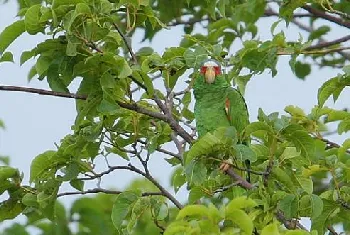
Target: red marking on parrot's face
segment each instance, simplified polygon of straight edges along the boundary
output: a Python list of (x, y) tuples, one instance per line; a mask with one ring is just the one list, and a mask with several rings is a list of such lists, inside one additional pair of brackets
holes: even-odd
[[(219, 66), (210, 66), (214, 68), (215, 74), (216, 75), (217, 75), (221, 74), (221, 67)], [(207, 70), (208, 66), (202, 66), (200, 72), (201, 74), (205, 74)]]

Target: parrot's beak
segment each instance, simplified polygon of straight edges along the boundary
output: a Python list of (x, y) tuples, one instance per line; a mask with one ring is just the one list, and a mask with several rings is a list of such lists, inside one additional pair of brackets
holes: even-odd
[(206, 69), (204, 76), (205, 77), (205, 81), (210, 84), (214, 82), (215, 80), (216, 74), (215, 70), (213, 66), (208, 66)]

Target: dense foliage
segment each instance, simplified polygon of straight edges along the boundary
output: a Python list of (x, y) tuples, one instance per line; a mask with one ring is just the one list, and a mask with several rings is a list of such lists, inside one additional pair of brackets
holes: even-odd
[[(282, 1), (242, 0), (20, 0), (17, 20), (0, 34), (1, 62), (13, 61), (13, 54), (6, 48), (24, 32), (30, 35), (43, 34), (48, 37), (31, 50), (22, 52), (20, 64), (34, 57), (36, 62), (29, 72), (28, 79), (46, 80), (52, 91), (0, 86), (0, 90), (18, 90), (76, 99), (77, 116), (71, 134), (63, 137), (57, 149), (44, 152), (33, 159), (30, 171), (31, 185), (23, 185), (19, 170), (6, 165), (0, 167), (1, 194), (7, 193), (9, 197), (0, 204), (0, 220), (12, 219), (22, 213), (28, 217), (27, 225), (15, 224), (5, 230), (2, 234), (29, 234), (26, 228), (34, 226), (44, 234), (223, 234), (284, 234), (293, 235), (335, 233), (333, 225), (341, 225), (344, 231), (350, 232), (350, 138), (340, 145), (325, 138), (329, 123), (336, 123), (338, 135), (350, 131), (350, 113), (346, 110), (337, 110), (324, 106), (326, 100), (332, 96), (335, 102), (343, 90), (350, 85), (350, 67), (345, 65), (350, 57), (342, 43), (350, 39), (349, 35), (340, 35), (336, 40), (328, 41), (323, 37), (335, 27), (350, 28), (350, 5), (348, 1), (308, 0)], [(298, 79), (305, 79), (315, 67), (343, 68), (343, 72), (324, 83), (318, 93), (318, 104), (308, 113), (293, 105), (287, 106), (283, 115), (276, 113), (267, 114), (260, 108), (258, 118), (244, 129), (244, 136), (253, 140), (249, 147), (237, 143), (235, 128), (221, 128), (197, 140), (193, 113), (191, 88), (201, 62), (208, 57), (221, 62), (227, 69), (226, 79), (233, 85), (237, 84), (242, 93), (250, 79), (265, 71), (270, 71), (272, 77), (281, 72), (275, 68), (280, 56), (290, 56), (289, 66)], [(145, 40), (151, 40), (159, 32), (183, 24), (184, 38), (177, 47), (167, 48), (159, 55), (149, 46), (134, 52), (129, 42), (136, 30), (142, 30)], [(181, 186), (189, 189), (188, 202), (184, 205), (155, 179), (149, 169), (148, 161), (156, 154), (164, 156), (175, 171), (170, 180), (176, 193)], [(143, 181), (135, 181), (124, 191), (83, 187), (87, 181), (100, 181), (104, 176), (120, 170), (127, 170), (144, 177)], [(295, 25), (308, 32), (310, 37), (291, 41), (287, 39), (283, 30), (278, 32), (276, 25)], [(94, 197), (76, 199), (68, 213), (57, 200), (61, 196), (100, 193)], [(271, 39), (260, 41), (261, 29), (256, 24), (265, 17), (274, 17), (275, 21), (270, 27)], [(223, 159), (231, 159), (233, 163), (227, 175), (217, 169)], [(106, 169), (100, 173), (95, 170), (95, 160), (101, 158), (106, 160)], [(67, 87), (76, 80), (81, 81), (77, 93), (71, 93)], [(298, 220), (302, 217), (311, 218), (311, 229), (306, 229)], [(109, 165), (109, 158), (123, 158), (125, 165)], [(71, 184), (72, 192), (61, 192), (61, 184)], [(244, 160), (251, 160), (251, 170), (245, 168)], [(251, 183), (244, 179), (248, 170), (251, 175)], [(140, 162), (141, 168), (134, 165), (135, 159)], [(193, 33), (197, 28), (203, 28), (201, 33)]]

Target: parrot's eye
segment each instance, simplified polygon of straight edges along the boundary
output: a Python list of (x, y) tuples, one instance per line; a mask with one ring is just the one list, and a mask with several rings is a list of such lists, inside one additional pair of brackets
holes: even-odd
[(202, 66), (200, 72), (201, 74), (205, 74), (207, 69), (207, 67), (206, 66)]
[(216, 75), (221, 74), (221, 70), (220, 66), (214, 66), (215, 73)]

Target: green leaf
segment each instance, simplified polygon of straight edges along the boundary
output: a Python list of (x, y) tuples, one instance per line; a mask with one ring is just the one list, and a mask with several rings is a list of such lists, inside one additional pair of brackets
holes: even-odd
[(68, 56), (72, 56), (72, 57), (77, 55), (77, 48), (78, 44), (77, 43), (73, 43), (70, 41), (69, 40), (66, 48), (66, 55)]
[(311, 72), (311, 68), (310, 64), (299, 62), (301, 61), (297, 61), (295, 64), (295, 71), (294, 71), (296, 76), (301, 79), (304, 80), (306, 76), (310, 74)]
[(327, 200), (323, 200), (323, 208), (322, 212), (319, 216), (315, 217), (311, 217), (311, 230), (317, 230), (318, 232), (318, 234), (325, 234), (326, 226), (328, 224), (327, 221), (329, 219), (331, 215), (335, 216), (334, 212), (338, 209), (338, 205), (334, 202)]
[(10, 157), (8, 156), (1, 156), (0, 154), (0, 162), (1, 162), (6, 165), (9, 165), (10, 161)]
[(300, 186), (304, 189), (306, 193), (311, 194), (312, 194), (313, 190), (313, 182), (311, 178), (297, 177), (296, 176), (298, 183), (299, 181)]
[(341, 134), (349, 131), (350, 129), (350, 118), (348, 118), (344, 120), (339, 123), (337, 131), (338, 131), (338, 134)]
[(251, 162), (255, 162), (257, 159), (256, 153), (249, 147), (247, 145), (241, 144), (237, 144), (234, 148), (235, 152), (235, 156), (240, 162), (244, 162), (245, 160), (249, 160)]
[(49, 170), (53, 166), (54, 158), (55, 154), (56, 156), (56, 151), (53, 151), (49, 150), (35, 157), (36, 158), (32, 161), (30, 169), (30, 182), (33, 182), (40, 178), (42, 174)]
[(139, 49), (140, 50), (136, 52), (136, 56), (148, 56), (152, 54), (153, 54), (154, 51), (152, 47), (143, 47)]
[(9, 178), (18, 178), (20, 175), (17, 169), (7, 166), (0, 166), (0, 180), (1, 182), (4, 181)]
[(84, 0), (60, 0), (58, 1), (53, 1), (53, 5), (52, 8), (58, 8), (59, 6), (68, 5), (77, 5), (79, 3), (84, 3)]
[(11, 199), (3, 201), (2, 201), (0, 205), (0, 221), (2, 221), (15, 218), (16, 217), (23, 211), (24, 207), (21, 203), (16, 200), (12, 200)]
[(89, 7), (86, 3), (78, 3), (75, 8), (74, 12), (69, 12), (66, 16), (66, 18), (64, 24), (65, 29), (69, 32), (71, 32), (71, 27), (76, 19), (80, 16), (83, 15), (91, 15), (91, 11)]
[(186, 50), (183, 56), (184, 56), (186, 63), (187, 66), (193, 68), (199, 68), (202, 62), (203, 62), (208, 58), (208, 54), (206, 50), (203, 47), (197, 46), (194, 51), (191, 49), (190, 48)]
[(181, 186), (182, 187), (186, 182), (186, 176), (185, 176), (182, 168), (177, 168), (174, 172), (171, 178), (172, 179), (171, 184), (174, 188), (175, 193), (177, 193)]
[(74, 188), (80, 191), (83, 191), (84, 187), (84, 181), (76, 179), (74, 179), (70, 181), (70, 185)]
[(226, 216), (225, 216), (227, 220), (230, 220), (239, 226), (242, 231), (245, 232), (242, 234), (250, 235), (252, 234), (254, 227), (252, 219), (242, 210), (238, 209), (232, 209), (228, 211), (226, 211)]
[(37, 207), (38, 205), (37, 199), (37, 195), (35, 194), (30, 193), (26, 193), (23, 197), (22, 199), (22, 203), (27, 206), (30, 206)]
[(52, 61), (52, 58), (50, 57), (45, 56), (41, 55), (38, 59), (35, 66), (37, 74), (40, 76), (42, 76), (48, 69)]
[(1, 33), (0, 36), (0, 54), (2, 54), (14, 40), (20, 36), (25, 30), (25, 25), (23, 20), (19, 20), (6, 27)]
[(274, 132), (271, 126), (270, 126), (266, 123), (262, 122), (258, 121), (260, 122), (253, 122), (247, 125), (244, 131), (246, 137), (251, 137), (249, 136), (255, 132), (260, 131), (264, 131), (268, 133), (269, 134), (273, 134)]
[(298, 150), (306, 157), (310, 159), (314, 154), (315, 140), (309, 135), (307, 131), (302, 128), (301, 126), (295, 124), (291, 124), (286, 127), (282, 129), (281, 133), (286, 139), (287, 140), (293, 143)]
[(145, 73), (142, 72), (140, 73), (143, 81), (143, 83), (145, 86), (149, 95), (149, 96), (153, 96), (154, 94), (154, 90), (153, 83), (150, 77)]
[(328, 26), (322, 26), (320, 27), (315, 30), (314, 30), (309, 34), (308, 41), (316, 39), (318, 39), (329, 32), (330, 31), (330, 27)]
[(130, 234), (131, 233), (137, 221), (141, 215), (148, 211), (151, 205), (149, 197), (140, 197), (133, 205), (133, 207), (131, 211), (131, 217), (127, 225), (127, 230)]
[(179, 220), (183, 219), (188, 216), (196, 217), (197, 218), (208, 217), (209, 211), (207, 207), (203, 205), (190, 205), (186, 206), (181, 210), (179, 212), (177, 216), (176, 215), (176, 220)]
[(10, 52), (6, 52), (3, 54), (2, 55), (0, 59), (0, 63), (3, 62), (14, 62), (13, 58), (13, 54)]
[(104, 234), (112, 234), (116, 232), (114, 228), (111, 225), (110, 217), (104, 212), (109, 210), (109, 215), (111, 210), (110, 203), (106, 203), (106, 200), (97, 200), (102, 197), (90, 198), (84, 197), (86, 198), (80, 198), (75, 201), (74, 202), (71, 209), (71, 219), (74, 215), (79, 217), (79, 224), (85, 229), (89, 230), (90, 233), (94, 234), (98, 234), (102, 231), (104, 231)]
[(304, 111), (300, 108), (296, 106), (290, 105), (289, 105), (285, 107), (284, 111), (288, 113), (292, 116), (301, 117), (305, 117), (306, 115)]
[(300, 155), (300, 152), (294, 147), (286, 147), (281, 155), (281, 158), (282, 160), (287, 159), (291, 159), (297, 157), (301, 156)]
[(41, 11), (40, 13), (41, 7), (41, 4), (37, 4), (32, 6), (26, 11), (24, 23), (25, 23), (25, 28), (28, 33), (32, 35), (33, 35), (44, 30), (44, 27), (41, 25), (40, 20)]
[(189, 197), (188, 199), (190, 204), (194, 204), (195, 203), (204, 196), (205, 196), (205, 194), (202, 189), (201, 187), (197, 186), (193, 187), (192, 187), (189, 193)]
[(222, 17), (225, 17), (226, 13), (226, 6), (228, 3), (228, 1), (226, 0), (219, 0), (217, 4), (217, 7)]
[(285, 171), (280, 168), (276, 167), (275, 166), (272, 170), (272, 176), (277, 180), (283, 184), (286, 188), (288, 190), (292, 191), (294, 189), (294, 185), (291, 178)]
[(24, 225), (22, 225), (18, 223), (15, 223), (10, 226), (12, 227), (7, 227), (4, 231), (3, 235), (30, 235), (26, 230)]
[(316, 218), (320, 216), (321, 216), (323, 209), (323, 203), (322, 199), (318, 196), (314, 194), (312, 194), (310, 198), (311, 204), (311, 209), (312, 213), (311, 215), (311, 219)]
[(278, 207), (283, 213), (286, 218), (287, 219), (291, 219), (297, 216), (298, 208), (298, 200), (296, 196), (292, 194), (288, 194), (278, 203)]
[(127, 216), (129, 212), (132, 208), (131, 209), (131, 205), (135, 203), (139, 197), (139, 195), (134, 192), (129, 191), (121, 193), (117, 196), (115, 201), (114, 202), (111, 216), (113, 224), (118, 231), (121, 231), (122, 224), (124, 220)]
[(169, 215), (169, 208), (167, 204), (162, 204), (159, 209), (158, 213), (157, 214), (157, 220), (160, 220), (161, 221), (166, 219)]
[(212, 152), (212, 148), (213, 149), (218, 146), (221, 142), (219, 138), (210, 133), (208, 133), (205, 135), (196, 142), (193, 145), (188, 152), (185, 157), (185, 161), (186, 165), (190, 163), (195, 158), (206, 154)]
[(21, 54), (20, 61), (20, 65), (22, 65), (31, 58), (35, 55), (35, 51), (33, 50), (29, 51), (25, 51)]
[(247, 197), (241, 196), (242, 197), (237, 197), (231, 200), (226, 207), (226, 211), (232, 213), (232, 211), (238, 209), (242, 209), (251, 208), (257, 206), (257, 203), (252, 199)]
[(283, 3), (280, 8), (279, 11), (280, 16), (286, 20), (288, 22), (293, 18), (293, 14), (294, 10), (298, 8), (303, 6), (308, 1), (306, 0), (286, 0), (288, 1), (283, 1)]
[(177, 69), (184, 66), (184, 60), (183, 56), (186, 50), (185, 48), (181, 47), (171, 47), (166, 49), (162, 56), (163, 62), (169, 64), (169, 66), (174, 67)]
[[(59, 67), (57, 64), (52, 64), (48, 67), (47, 72), (47, 81), (52, 91), (62, 92), (67, 93), (69, 93), (69, 91), (67, 87), (57, 71), (58, 71)], [(39, 66), (44, 65), (42, 66), (46, 66), (45, 62), (46, 63), (51, 63), (48, 61), (46, 61), (41, 64), (37, 66)], [(45, 68), (43, 67), (39, 69), (41, 69), (45, 70)], [(44, 73), (43, 71), (42, 73)]]
[(318, 93), (318, 104), (321, 108), (322, 107), (327, 99), (332, 95), (333, 95), (333, 100), (336, 101), (342, 91), (346, 86), (350, 86), (350, 76), (348, 75), (343, 76), (339, 75), (335, 77), (334, 77), (327, 81), (319, 88)]
[(187, 181), (190, 185), (199, 185), (203, 183), (207, 178), (207, 169), (205, 165), (202, 161), (192, 161), (187, 165), (186, 164), (185, 169)]
[(306, 231), (302, 230), (289, 230), (287, 231), (286, 231), (285, 235), (310, 235), (310, 233)]
[(271, 224), (270, 224), (264, 227), (261, 232), (261, 235), (280, 235), (278, 227), (278, 224), (277, 223), (273, 223)]
[(118, 62), (118, 69), (119, 71), (118, 78), (125, 78), (131, 75), (132, 74), (132, 70), (129, 65), (125, 59), (120, 59)]

